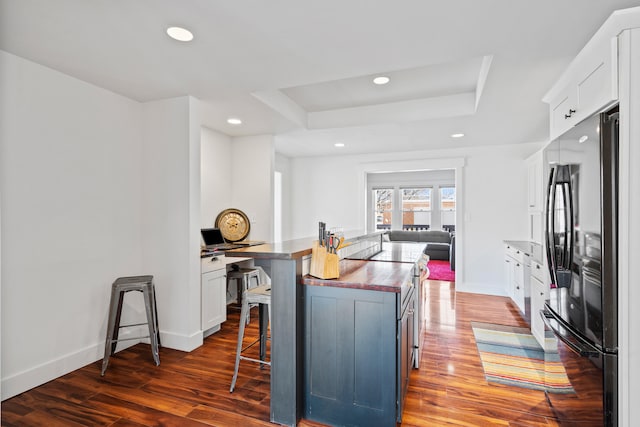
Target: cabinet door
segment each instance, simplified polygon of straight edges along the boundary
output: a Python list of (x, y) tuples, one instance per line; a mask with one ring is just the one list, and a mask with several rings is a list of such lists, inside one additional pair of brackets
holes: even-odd
[(574, 67), (575, 71), (562, 89), (554, 94), (554, 98), (549, 101), (550, 109), (550, 136), (552, 140), (563, 134), (567, 130), (583, 120), (610, 106), (618, 99), (617, 38), (614, 37), (590, 48), (587, 53), (579, 57), (579, 66)]
[(532, 273), (531, 280), (531, 330), (532, 334), (536, 339), (543, 349), (545, 345), (545, 326), (540, 313), (544, 307), (545, 299), (547, 298), (544, 284), (536, 277)]
[(203, 331), (219, 325), (226, 320), (226, 269), (220, 269), (202, 274), (201, 285), (202, 290), (201, 309), (201, 326)]
[(537, 212), (542, 211), (543, 189), (543, 177), (542, 179), (543, 171), (543, 154), (542, 151), (536, 153), (528, 159), (528, 206), (529, 212)]
[(400, 334), (397, 345), (398, 349), (398, 355), (400, 362), (398, 365), (398, 403), (397, 422), (401, 422), (405, 399), (409, 383), (410, 375), (413, 365), (414, 335), (414, 304), (415, 294), (413, 294), (403, 315), (401, 320), (399, 321), (398, 330)]
[(550, 128), (551, 140), (563, 133), (576, 124), (576, 115), (577, 109), (576, 96), (576, 90), (574, 85), (569, 86), (550, 104)]
[(525, 287), (524, 266), (522, 262), (516, 260), (514, 270), (514, 277), (513, 281), (514, 285), (514, 294), (513, 299), (516, 304), (522, 313), (525, 313)]
[(513, 283), (515, 260), (511, 257), (506, 254), (504, 260), (505, 290), (508, 297), (513, 298), (514, 294), (514, 281)]
[(576, 83), (577, 93), (577, 110), (576, 119), (580, 121), (603, 109), (618, 98), (617, 69), (617, 38), (613, 38), (611, 42), (600, 47), (597, 53), (590, 57), (588, 62), (583, 69), (584, 71), (577, 79)]

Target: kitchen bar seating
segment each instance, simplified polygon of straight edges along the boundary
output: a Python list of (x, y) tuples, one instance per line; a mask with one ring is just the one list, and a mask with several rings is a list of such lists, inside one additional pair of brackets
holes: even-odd
[[(104, 356), (102, 365), (101, 376), (104, 376), (109, 362), (109, 358), (115, 351), (118, 341), (146, 338), (150, 339), (153, 358), (156, 365), (160, 365), (159, 354), (159, 348), (160, 344), (157, 313), (157, 308), (155, 294), (155, 289), (152, 275), (121, 277), (115, 280), (112, 286), (111, 298), (109, 310), (109, 314), (105, 344)], [(119, 338), (119, 332), (120, 328), (139, 326), (146, 324), (144, 323), (133, 324), (120, 326), (121, 315), (124, 297), (126, 293), (131, 291), (138, 291), (143, 293), (149, 335), (141, 337)]]
[[(258, 269), (252, 268), (238, 268), (235, 263), (232, 270), (227, 273), (227, 292), (229, 292), (229, 288), (232, 280), (236, 282), (236, 303), (241, 307), (244, 294), (251, 286), (252, 279), (255, 280), (255, 286), (260, 286), (260, 277)], [(247, 325), (250, 320), (248, 316), (247, 321)]]
[[(271, 365), (271, 361), (265, 361), (266, 345), (268, 327), (271, 322), (271, 284), (265, 284), (244, 291), (242, 297), (242, 307), (239, 322), (239, 327), (235, 366), (233, 378), (230, 388), (230, 392), (234, 391), (239, 369), (240, 360), (246, 360), (258, 363), (262, 365)], [(259, 303), (260, 316), (259, 314), (260, 329), (259, 338), (244, 348), (243, 345), (245, 326), (249, 321), (249, 314), (251, 306)], [(259, 342), (260, 344), (259, 359), (249, 358), (241, 354)], [(265, 317), (265, 309), (267, 313)]]

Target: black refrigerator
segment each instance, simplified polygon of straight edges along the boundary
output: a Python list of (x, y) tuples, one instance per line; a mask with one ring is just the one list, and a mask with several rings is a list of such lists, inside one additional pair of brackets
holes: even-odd
[(618, 152), (618, 113), (617, 108), (588, 118), (551, 143), (545, 151), (550, 170), (545, 209), (546, 256), (551, 280), (549, 297), (541, 314), (547, 326), (557, 338), (558, 346), (549, 350), (545, 358), (548, 383), (557, 371), (557, 364), (561, 362), (573, 387), (573, 392), (553, 393), (553, 387), (547, 387), (547, 399), (555, 416), (565, 425), (617, 426), (617, 420), (618, 354), (617, 318)]

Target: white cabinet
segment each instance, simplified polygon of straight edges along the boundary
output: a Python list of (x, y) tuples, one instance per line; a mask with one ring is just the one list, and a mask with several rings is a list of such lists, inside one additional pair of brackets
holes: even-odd
[(504, 266), (505, 268), (505, 291), (507, 296), (513, 299), (514, 291), (513, 280), (514, 274), (514, 270), (515, 262), (511, 256), (506, 251), (504, 260), (505, 262)]
[(528, 240), (538, 243), (542, 243), (544, 237), (543, 232), (544, 227), (543, 220), (543, 216), (546, 185), (546, 180), (544, 171), (545, 157), (542, 149), (532, 155), (526, 160), (527, 168), (527, 175), (528, 215), (529, 219), (528, 224)]
[(516, 260), (514, 270), (513, 285), (514, 289), (512, 298), (522, 313), (525, 313), (525, 271), (524, 264), (520, 261)]
[(553, 140), (581, 121), (611, 105), (618, 99), (617, 46), (617, 37), (603, 40), (590, 47), (588, 51), (580, 55), (572, 65), (571, 72), (567, 72), (543, 99), (550, 106), (550, 138)]
[(528, 314), (526, 308), (526, 300), (530, 297), (529, 260), (530, 257), (522, 251), (507, 244), (505, 247), (505, 261), (506, 289), (507, 293), (524, 316)]
[(202, 296), (201, 297), (201, 327), (204, 332), (219, 325), (226, 320), (226, 270), (223, 266), (223, 268), (203, 273), (201, 279)]
[(545, 325), (540, 313), (544, 308), (545, 300), (549, 299), (549, 288), (543, 264), (531, 261), (531, 268), (531, 330), (532, 334), (543, 348), (548, 349), (556, 348), (556, 341), (554, 336), (545, 332)]
[(539, 150), (527, 159), (528, 195), (528, 208), (529, 212), (539, 212), (543, 210), (543, 189), (544, 185), (543, 170), (543, 150)]

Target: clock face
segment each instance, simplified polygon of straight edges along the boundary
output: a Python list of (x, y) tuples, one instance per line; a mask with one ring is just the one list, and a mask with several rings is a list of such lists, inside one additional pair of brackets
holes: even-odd
[(231, 243), (245, 239), (249, 233), (250, 229), (250, 225), (248, 217), (241, 211), (237, 209), (226, 209), (217, 216), (214, 227), (219, 228), (224, 238)]

